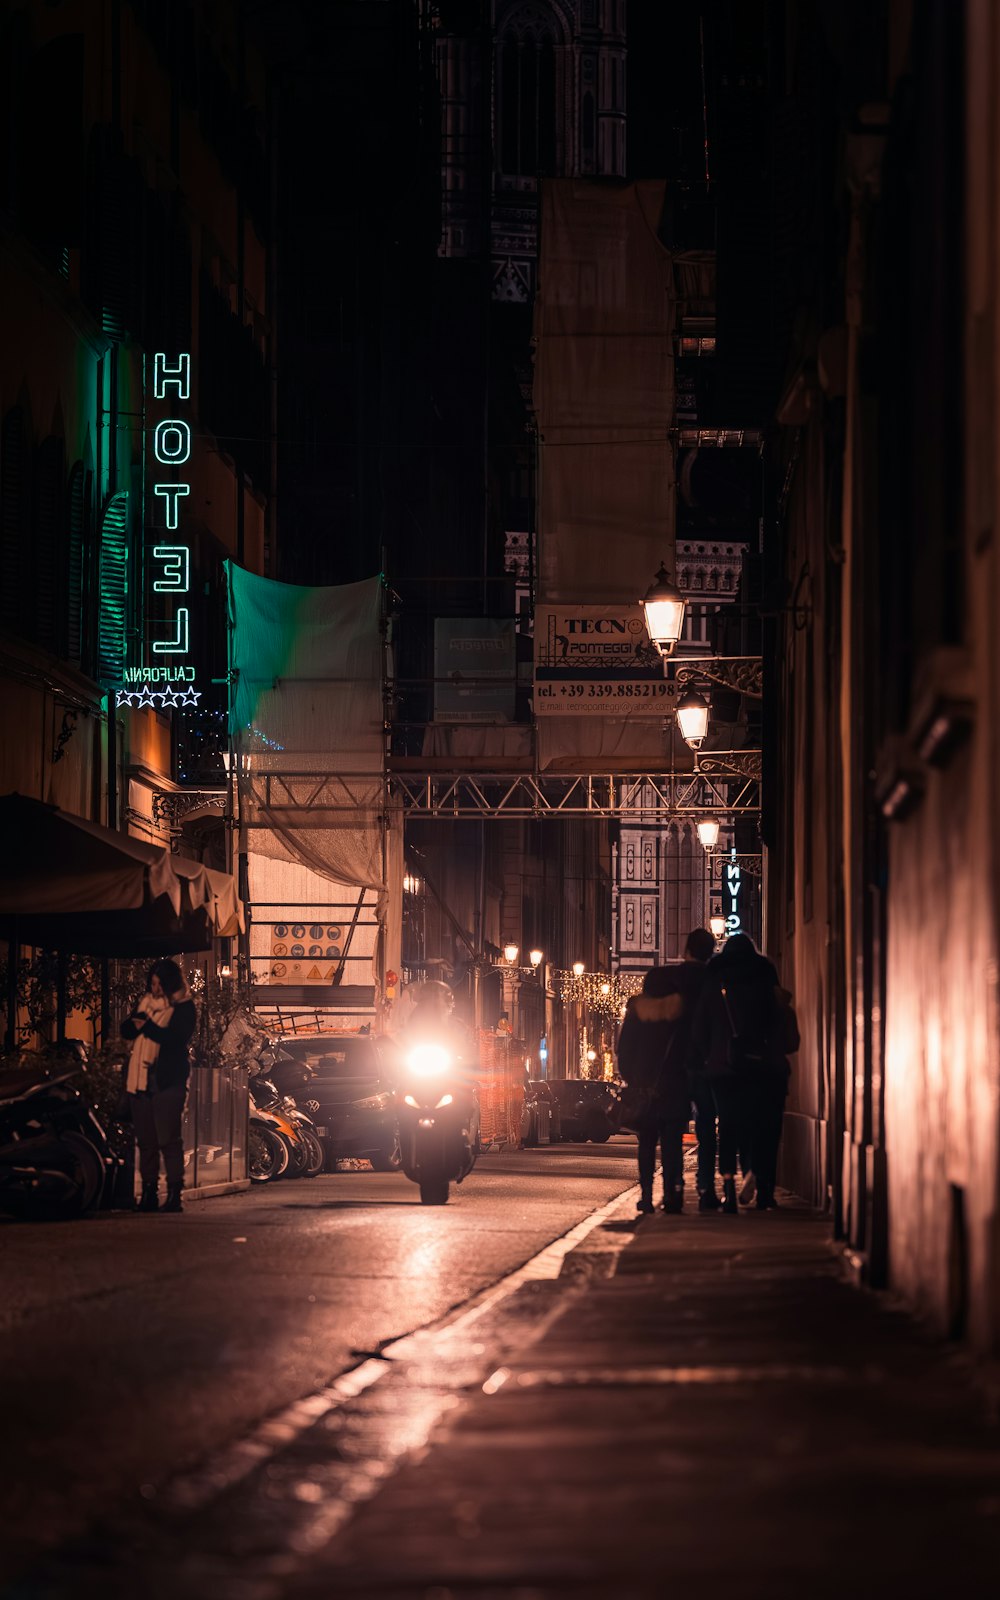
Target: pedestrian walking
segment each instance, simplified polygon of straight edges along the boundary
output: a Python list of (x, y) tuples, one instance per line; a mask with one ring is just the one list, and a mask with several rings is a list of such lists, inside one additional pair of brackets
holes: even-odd
[(146, 1212), (159, 1211), (158, 1188), (161, 1156), (167, 1181), (167, 1198), (161, 1210), (180, 1213), (184, 1171), (182, 1122), (189, 1072), (188, 1044), (195, 1030), (195, 1006), (182, 971), (175, 961), (162, 959), (150, 968), (146, 991), (122, 1026), (122, 1036), (132, 1042), (125, 1082), (139, 1155), (141, 1194), (137, 1209)]
[(682, 1046), (688, 1069), (689, 1094), (693, 1110), (697, 1145), (696, 1185), (699, 1212), (717, 1211), (721, 1205), (716, 1188), (717, 1140), (717, 1109), (710, 1081), (702, 1070), (697, 1055), (691, 1050), (691, 1032), (707, 974), (708, 965), (715, 952), (715, 938), (708, 929), (696, 928), (688, 935), (680, 977), (685, 1004), (680, 1026), (683, 1031)]
[(708, 966), (705, 984), (692, 1029), (692, 1052), (711, 1085), (718, 1113), (718, 1164), (723, 1183), (723, 1212), (737, 1214), (736, 1171), (741, 1151), (745, 1168), (751, 1166), (756, 1180), (756, 1208), (773, 1210), (777, 1158), (790, 1070), (786, 1051), (797, 1046), (797, 1028), (794, 1045), (790, 1043), (794, 1016), (787, 991), (781, 989), (774, 965), (757, 951), (748, 935), (734, 935)]
[(690, 1097), (687, 1079), (685, 1030), (680, 1026), (685, 1009), (683, 964), (651, 967), (644, 976), (642, 993), (629, 999), (617, 1044), (619, 1070), (636, 1104), (632, 1122), (638, 1134), (638, 1164), (641, 1193), (637, 1208), (640, 1213), (653, 1212), (653, 1182), (657, 1145), (661, 1148), (664, 1212), (679, 1213), (683, 1210), (683, 1135), (690, 1116)]

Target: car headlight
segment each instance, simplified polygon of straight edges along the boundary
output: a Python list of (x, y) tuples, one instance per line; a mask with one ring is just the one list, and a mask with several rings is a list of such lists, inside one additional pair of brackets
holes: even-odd
[(407, 1055), (407, 1067), (415, 1077), (430, 1078), (442, 1076), (448, 1071), (452, 1063), (451, 1054), (446, 1048), (438, 1044), (421, 1044), (413, 1047)]

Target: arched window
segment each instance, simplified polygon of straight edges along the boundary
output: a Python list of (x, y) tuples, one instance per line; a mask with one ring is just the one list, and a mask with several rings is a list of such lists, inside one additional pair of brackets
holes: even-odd
[(556, 169), (556, 84), (554, 39), (549, 25), (542, 16), (512, 22), (501, 43), (498, 67), (499, 154), (501, 172), (510, 176), (551, 175)]

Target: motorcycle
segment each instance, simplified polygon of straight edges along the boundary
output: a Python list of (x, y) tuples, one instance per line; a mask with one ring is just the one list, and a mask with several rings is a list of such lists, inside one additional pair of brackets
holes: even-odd
[(479, 1121), (477, 1097), (455, 1052), (444, 1043), (422, 1040), (412, 1042), (405, 1052), (401, 1083), (396, 1092), (402, 1167), (407, 1177), (419, 1186), (422, 1205), (444, 1205), (448, 1201), (451, 1182), (461, 1183), (473, 1167), (479, 1147)]
[(248, 1151), (248, 1175), (252, 1183), (271, 1182), (281, 1177), (288, 1171), (290, 1156), (288, 1142), (282, 1137), (277, 1120), (272, 1113), (257, 1108), (251, 1088), (249, 1108)]
[(115, 1162), (107, 1133), (74, 1081), (76, 1070), (42, 1078), (32, 1072), (13, 1073), (0, 1079), (0, 1210), (23, 1220), (68, 1220), (81, 1216), (98, 1205)]
[(291, 1095), (281, 1095), (273, 1081), (263, 1076), (258, 1076), (254, 1081), (252, 1092), (255, 1109), (274, 1118), (274, 1130), (289, 1146), (289, 1176), (315, 1177), (322, 1172), (325, 1161), (325, 1152), (311, 1118), (301, 1110)]

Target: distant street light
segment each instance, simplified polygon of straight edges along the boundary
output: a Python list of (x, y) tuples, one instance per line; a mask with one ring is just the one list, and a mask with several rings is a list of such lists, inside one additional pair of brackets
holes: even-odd
[(676, 710), (676, 717), (682, 736), (692, 749), (698, 749), (707, 735), (710, 705), (701, 693), (694, 689), (690, 689), (679, 699)]
[(715, 913), (710, 918), (710, 930), (713, 936), (717, 941), (722, 939), (726, 930), (726, 920), (720, 913)]
[(697, 822), (697, 832), (699, 841), (706, 850), (714, 849), (718, 841), (720, 829), (720, 823), (718, 819), (713, 817), (706, 817)]
[(504, 956), (505, 960), (509, 966), (513, 966), (517, 963), (519, 952), (519, 947), (515, 942), (510, 942), (504, 945)]
[(544, 953), (541, 949), (535, 948), (529, 951), (529, 960), (532, 968), (537, 969), (540, 965), (543, 959)]
[(642, 602), (650, 640), (661, 655), (668, 655), (672, 653), (682, 634), (684, 624), (685, 602), (662, 563)]
[(572, 970), (575, 977), (579, 978), (583, 976), (586, 970), (585, 963), (581, 961), (573, 962)]

